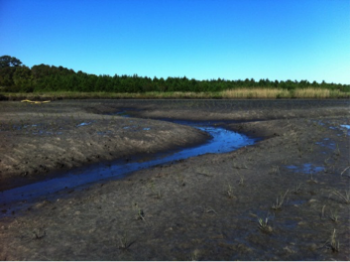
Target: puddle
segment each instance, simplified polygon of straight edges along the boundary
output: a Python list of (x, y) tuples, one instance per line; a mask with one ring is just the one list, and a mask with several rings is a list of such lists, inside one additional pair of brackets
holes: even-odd
[(347, 135), (350, 136), (350, 125), (340, 125), (341, 129), (345, 131), (346, 132), (347, 130)]
[(64, 133), (62, 132), (54, 132), (39, 130), (41, 131), (31, 133), (34, 135), (60, 135)]
[(122, 107), (124, 108), (119, 108), (119, 111), (107, 114), (110, 115), (116, 115), (126, 117), (130, 117), (130, 113), (135, 112), (142, 111), (142, 109), (138, 109), (131, 107)]
[(292, 230), (296, 228), (298, 225), (299, 221), (293, 220), (286, 220), (285, 222), (284, 220), (283, 227), (288, 230)]
[(338, 136), (345, 135), (345, 134), (349, 136), (350, 134), (350, 125), (349, 125), (343, 124), (345, 125), (333, 126), (328, 127), (333, 130), (340, 131), (344, 132), (340, 134), (338, 134)]
[[(159, 165), (210, 153), (226, 153), (242, 147), (254, 144), (258, 139), (249, 138), (245, 135), (234, 132), (221, 127), (210, 126), (208, 123), (194, 123), (186, 121), (176, 121), (197, 128), (210, 134), (212, 138), (204, 144), (192, 148), (188, 148), (175, 152), (168, 152), (169, 154), (165, 156), (156, 155), (152, 160), (143, 162), (137, 162), (138, 159), (132, 162), (125, 163), (125, 161), (117, 160), (108, 166), (101, 164), (79, 169), (79, 174), (76, 169), (58, 177), (12, 189), (4, 191), (0, 193), (0, 208), (5, 209), (7, 213), (3, 212), (0, 216), (5, 216), (10, 214), (11, 212), (21, 210), (37, 200), (43, 198), (51, 200), (57, 198), (56, 192), (69, 189), (82, 189), (90, 184), (107, 180), (120, 179), (133, 172), (143, 169), (153, 167)], [(7, 209), (8, 203), (12, 203), (11, 209)]]
[(116, 115), (126, 117), (130, 117), (128, 112), (126, 111), (120, 111), (122, 112), (118, 112), (114, 114), (111, 115)]
[(0, 125), (0, 133), (1, 131), (16, 130), (20, 131), (25, 129), (26, 130), (36, 127), (40, 126), (43, 124), (37, 125), (39, 124), (35, 124), (29, 125), (31, 124), (24, 125), (18, 124), (20, 125), (15, 124), (17, 125), (10, 125), (2, 124), (4, 125)]
[[(345, 124), (337, 126), (338, 125), (334, 126), (334, 123), (332, 123), (328, 121), (326, 121), (327, 125), (330, 125), (329, 127), (331, 130), (335, 130), (342, 131), (346, 133), (347, 133), (348, 137), (350, 134), (350, 125)], [(314, 121), (312, 122), (321, 126), (325, 126), (326, 124), (321, 121), (321, 120), (317, 121)], [(340, 136), (343, 134), (338, 134), (338, 136)]]
[(307, 163), (300, 167), (293, 165), (286, 166), (286, 168), (293, 170), (295, 172), (301, 172), (307, 174), (314, 174), (325, 170), (325, 168), (321, 166), (314, 166), (311, 164)]
[(290, 205), (299, 206), (307, 202), (308, 201), (301, 199), (303, 200), (298, 199), (300, 200), (289, 201), (289, 203)]
[(321, 142), (317, 142), (314, 144), (318, 145), (329, 148), (329, 149), (334, 150), (336, 149), (336, 144), (329, 139), (330, 138), (326, 138)]
[(108, 131), (98, 131), (97, 134), (102, 136), (114, 133), (110, 130), (106, 130)]
[[(46, 129), (49, 129), (43, 124), (28, 124), (26, 125), (10, 125), (12, 126), (6, 125), (8, 126), (4, 125), (0, 126), (0, 132), (12, 130), (22, 131), (25, 133), (23, 134), (28, 134), (44, 136), (46, 135), (49, 136), (56, 135), (60, 135), (64, 133), (60, 131), (59, 132), (55, 131), (46, 131)], [(7, 135), (10, 136), (11, 136), (11, 134)]]

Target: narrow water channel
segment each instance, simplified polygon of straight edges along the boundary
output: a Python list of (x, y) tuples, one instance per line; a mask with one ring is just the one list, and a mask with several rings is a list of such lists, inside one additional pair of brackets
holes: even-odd
[(257, 139), (248, 137), (248, 136), (231, 131), (208, 122), (172, 121), (177, 123), (194, 127), (208, 133), (212, 137), (206, 143), (195, 147), (185, 149), (175, 152), (170, 152), (165, 156), (156, 156), (152, 160), (141, 162), (136, 160), (127, 163), (120, 161), (116, 161), (107, 166), (102, 164), (83, 169), (73, 170), (61, 176), (37, 182), (23, 186), (0, 192), (0, 216), (8, 216), (26, 208), (37, 201), (44, 200), (54, 200), (57, 196), (56, 192), (78, 189), (82, 189), (90, 184), (108, 180), (118, 179), (122, 178), (131, 173), (139, 170), (189, 158), (210, 153), (226, 153), (248, 145), (251, 145), (257, 141)]

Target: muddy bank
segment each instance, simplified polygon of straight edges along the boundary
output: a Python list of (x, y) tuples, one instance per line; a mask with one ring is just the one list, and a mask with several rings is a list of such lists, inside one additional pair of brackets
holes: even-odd
[(106, 183), (111, 180), (122, 179), (135, 172), (144, 169), (167, 164), (206, 154), (228, 153), (243, 147), (251, 145), (259, 140), (217, 126), (215, 122), (212, 126), (208, 122), (174, 121), (178, 124), (194, 127), (207, 133), (211, 138), (203, 144), (192, 147), (169, 151), (164, 153), (158, 153), (148, 159), (144, 157), (131, 157), (131, 161), (116, 160), (105, 163), (101, 163), (73, 169), (68, 172), (60, 172), (54, 177), (47, 177), (43, 180), (32, 183), (1, 192), (0, 205), (1, 212), (0, 217), (6, 216), (10, 216), (14, 214), (19, 215), (34, 203), (45, 200), (55, 201), (59, 192), (63, 190), (68, 191), (83, 190), (95, 183)]
[(193, 128), (149, 119), (126, 118), (117, 114), (113, 115), (100, 115), (86, 112), (80, 102), (53, 102), (49, 104), (33, 105), (16, 102), (3, 102), (0, 106), (0, 190), (2, 190), (41, 179), (48, 175), (52, 175), (77, 167), (100, 162), (106, 162), (118, 159), (129, 161), (132, 156), (142, 155), (146, 158), (157, 152), (163, 152), (173, 149), (202, 143), (210, 137), (205, 133)]
[[(265, 116), (258, 121), (228, 124), (227, 128), (264, 136), (264, 140), (255, 145), (224, 154), (209, 154), (162, 166), (137, 172), (125, 179), (92, 186), (81, 192), (65, 192), (53, 202), (45, 201), (35, 204), (23, 215), (0, 219), (0, 243), (6, 243), (0, 246), (0, 259), (37, 260), (173, 260), (349, 260), (350, 206), (346, 198), (349, 187), (349, 132), (340, 125), (349, 124), (349, 106), (335, 103), (304, 104), (294, 110), (283, 104), (263, 104), (269, 112), (270, 120)], [(207, 106), (221, 119), (234, 119), (243, 114), (252, 121), (259, 114), (259, 107), (249, 102), (238, 111), (234, 100), (231, 105), (226, 101), (216, 107), (211, 104), (194, 104), (187, 108), (180, 100), (178, 108), (188, 118), (199, 118)], [(104, 113), (127, 107), (127, 103), (139, 103), (137, 114), (150, 115), (164, 111), (163, 117), (173, 117), (170, 113), (175, 111), (176, 102), (165, 104), (154, 102), (130, 102), (103, 104), (100, 109)], [(98, 110), (100, 102), (92, 102), (83, 106), (86, 111)]]

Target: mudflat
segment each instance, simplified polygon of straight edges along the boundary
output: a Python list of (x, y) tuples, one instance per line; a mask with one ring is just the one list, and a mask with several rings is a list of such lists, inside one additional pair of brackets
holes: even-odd
[(207, 134), (192, 127), (171, 123), (165, 119), (215, 121), (224, 128), (263, 139), (255, 144), (224, 154), (208, 154), (135, 172), (122, 179), (92, 184), (84, 189), (60, 193), (52, 200), (40, 199), (25, 210), (8, 215), (11, 204), (2, 207), (0, 222), (0, 260), (223, 260), (350, 260), (350, 196), (349, 129), (349, 101), (345, 100), (65, 100), (36, 105), (17, 102), (0, 102), (0, 189), (4, 191), (63, 174), (69, 170), (99, 163), (110, 163), (116, 159), (131, 161), (135, 154), (145, 159), (157, 153), (200, 144), (210, 139)]

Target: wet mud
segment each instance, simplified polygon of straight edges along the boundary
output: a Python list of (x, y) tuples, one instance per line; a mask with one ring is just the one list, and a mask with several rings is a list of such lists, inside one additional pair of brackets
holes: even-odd
[[(76, 167), (89, 165), (86, 156), (98, 165), (107, 165), (114, 159), (131, 158), (136, 155), (146, 158), (149, 153), (165, 152), (185, 147), (197, 146), (209, 139), (206, 133), (198, 129), (164, 120), (212, 121), (213, 125), (252, 137), (263, 138), (254, 144), (221, 154), (209, 153), (133, 172), (122, 179), (98, 182), (80, 189), (67, 189), (56, 193), (54, 197), (29, 204), (24, 211), (0, 217), (0, 259), (8, 260), (194, 260), (350, 260), (349, 140), (349, 102), (344, 100), (281, 100), (273, 101), (179, 100), (89, 100), (85, 101), (61, 101), (34, 107), (24, 107), (16, 102), (4, 102), (1, 106), (1, 179), (3, 191), (46, 179), (55, 171), (57, 176)], [(46, 157), (48, 170), (39, 169)], [(108, 149), (103, 146), (106, 141), (117, 146)], [(56, 161), (68, 166), (62, 167), (52, 165)], [(68, 159), (81, 156), (77, 162)], [(29, 164), (21, 164), (24, 158)], [(22, 172), (29, 172), (23, 178)], [(153, 131), (154, 136), (146, 137)], [(125, 141), (118, 147), (119, 141)], [(100, 158), (91, 157), (98, 154)]]
[[(183, 125), (192, 126), (206, 133), (211, 136), (207, 141), (199, 145), (182, 149), (169, 150), (169, 151), (152, 155), (148, 154), (149, 160), (143, 160), (143, 157), (134, 157), (129, 161), (124, 161), (121, 159), (98, 165), (90, 165), (84, 168), (79, 168), (73, 169), (68, 172), (57, 172), (56, 176), (38, 181), (29, 183), (29, 184), (2, 191), (0, 201), (0, 207), (8, 212), (3, 212), (0, 216), (10, 216), (16, 212), (17, 214), (36, 202), (49, 199), (52, 201), (56, 200), (56, 193), (63, 190), (81, 190), (94, 183), (124, 178), (129, 174), (136, 171), (189, 158), (210, 153), (225, 153), (230, 152), (239, 148), (254, 144), (259, 139), (246, 136), (211, 124), (206, 122), (174, 121)], [(145, 129), (150, 131), (150, 128)]]

